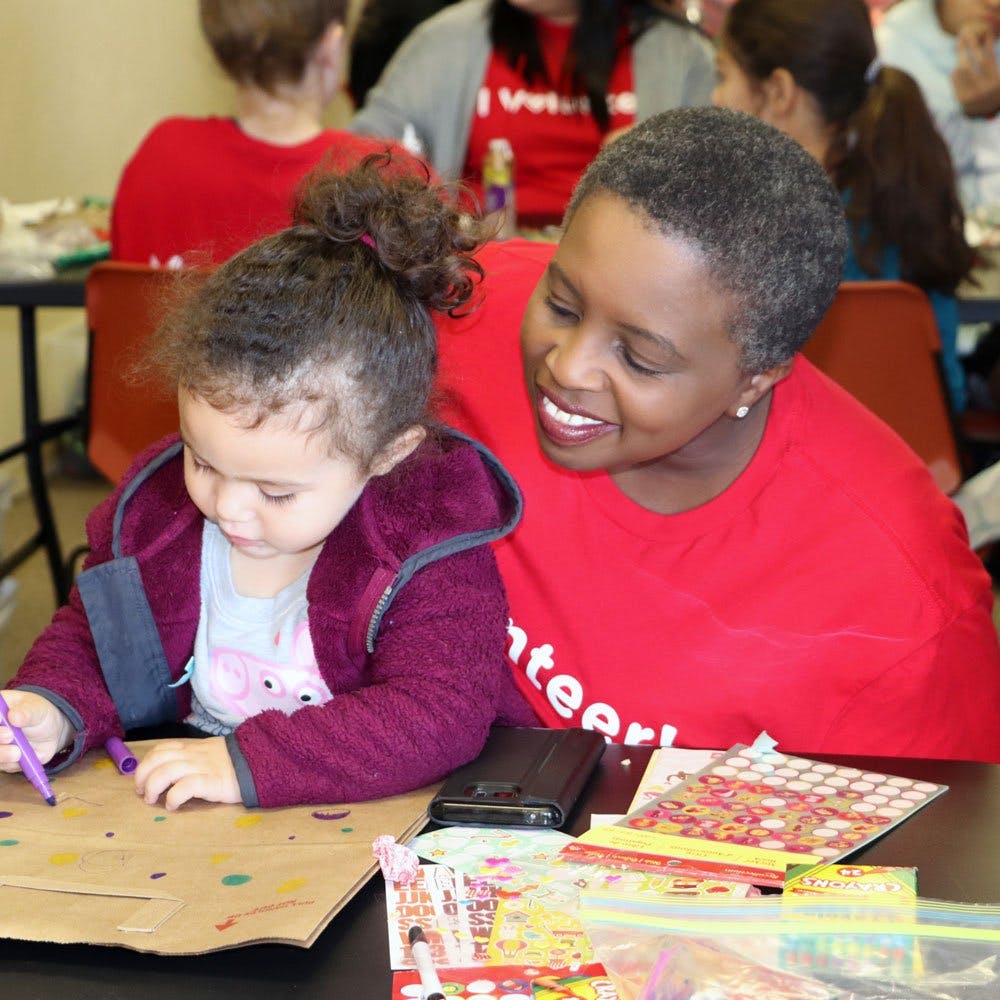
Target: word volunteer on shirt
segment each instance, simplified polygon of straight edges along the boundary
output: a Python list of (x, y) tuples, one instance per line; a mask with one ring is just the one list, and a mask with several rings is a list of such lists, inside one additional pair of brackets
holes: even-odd
[(627, 745), (651, 744), (655, 746), (671, 746), (677, 735), (677, 728), (668, 724), (661, 725), (658, 736), (655, 729), (633, 720), (623, 725), (619, 711), (604, 702), (594, 702), (584, 705), (585, 693), (583, 685), (577, 677), (565, 672), (550, 673), (556, 668), (553, 645), (546, 643), (528, 650), (526, 663), (521, 661), (529, 643), (527, 633), (508, 618), (508, 657), (517, 669), (523, 671), (528, 680), (543, 693), (555, 712), (563, 719), (570, 720), (579, 712), (579, 725), (583, 728), (599, 732), (610, 739), (621, 738), (621, 742)]
[[(534, 91), (521, 88), (513, 89), (502, 85), (496, 90), (495, 95), (501, 111), (508, 114), (516, 114), (523, 111), (536, 115), (558, 115), (571, 116), (590, 113), (590, 102), (586, 95), (562, 95), (553, 90), (545, 91)], [(634, 91), (626, 91), (621, 93), (607, 95), (608, 111), (610, 115), (624, 115), (635, 116), (638, 107)], [(476, 105), (476, 115), (481, 118), (488, 118), (493, 110), (493, 89), (483, 85), (478, 91)]]

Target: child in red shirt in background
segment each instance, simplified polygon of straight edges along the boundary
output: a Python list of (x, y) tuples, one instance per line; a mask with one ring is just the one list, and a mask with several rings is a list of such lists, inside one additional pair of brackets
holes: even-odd
[[(302, 177), (323, 160), (336, 172), (348, 171), (368, 154), (385, 149), (386, 144), (322, 126), (322, 114), (341, 87), (347, 0), (200, 0), (201, 29), (221, 66), (237, 87), (235, 117), (171, 117), (154, 126), (125, 167), (113, 202), (111, 252), (114, 259), (161, 266), (220, 263), (262, 236), (290, 226), (294, 190)], [(399, 152), (395, 160), (421, 172), (420, 164)]]

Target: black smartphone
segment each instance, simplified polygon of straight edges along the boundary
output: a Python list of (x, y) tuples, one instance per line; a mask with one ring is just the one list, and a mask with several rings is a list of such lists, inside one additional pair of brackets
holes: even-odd
[(553, 828), (561, 827), (604, 752), (606, 741), (599, 733), (578, 728), (559, 730), (531, 728), (496, 727), (492, 730), (479, 757), (452, 773), (429, 804), (428, 816), (440, 824), (495, 826), (510, 825)]

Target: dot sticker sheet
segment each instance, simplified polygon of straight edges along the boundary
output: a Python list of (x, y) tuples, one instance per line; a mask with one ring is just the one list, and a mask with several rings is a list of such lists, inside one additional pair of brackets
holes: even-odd
[(839, 765), (737, 745), (700, 770), (632, 811), (615, 825), (596, 828), (565, 848), (563, 853), (574, 860), (652, 871), (721, 878), (781, 887), (787, 864), (831, 862), (847, 856), (881, 835), (947, 790), (946, 785)]

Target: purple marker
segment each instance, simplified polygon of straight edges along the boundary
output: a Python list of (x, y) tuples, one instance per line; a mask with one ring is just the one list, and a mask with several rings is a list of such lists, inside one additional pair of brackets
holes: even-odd
[(7, 726), (11, 733), (14, 742), (20, 750), (21, 755), (18, 763), (27, 778), (50, 806), (55, 806), (56, 800), (46, 776), (44, 769), (29, 741), (24, 735), (22, 730), (10, 724), (8, 720), (8, 705), (0, 693), (0, 724)]
[(105, 743), (105, 749), (120, 773), (127, 774), (136, 770), (138, 760), (120, 738), (111, 736)]

